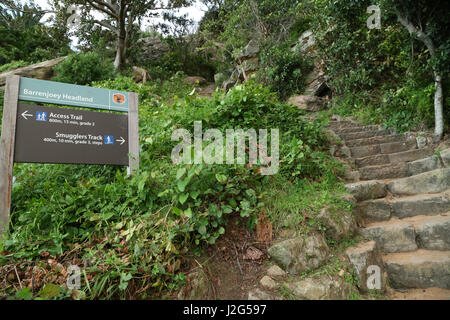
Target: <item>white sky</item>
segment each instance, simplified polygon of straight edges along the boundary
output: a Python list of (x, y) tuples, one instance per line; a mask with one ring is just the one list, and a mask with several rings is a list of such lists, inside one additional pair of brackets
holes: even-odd
[[(205, 6), (197, 0), (192, 6), (185, 8), (180, 9), (178, 15), (182, 15), (187, 14), (189, 18), (193, 20), (197, 23), (201, 20), (206, 10), (206, 6)], [(143, 24), (143, 30), (147, 27), (163, 21), (162, 19), (146, 19)], [(49, 7), (47, 0), (35, 0), (35, 3), (39, 5), (42, 9), (48, 9)], [(72, 37), (72, 47), (76, 46), (79, 40), (75, 37)], [(103, 15), (94, 11), (93, 12), (94, 16), (98, 19), (102, 19)], [(26, 0), (21, 0), (21, 4), (27, 2)], [(43, 18), (45, 19), (48, 17), (46, 16)]]

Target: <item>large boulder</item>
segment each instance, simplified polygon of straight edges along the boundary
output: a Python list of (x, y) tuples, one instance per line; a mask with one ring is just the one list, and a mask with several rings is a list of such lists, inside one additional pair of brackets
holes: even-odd
[(54, 67), (62, 61), (66, 59), (66, 57), (62, 57), (50, 60), (20, 68), (2, 73), (0, 75), (0, 86), (4, 86), (7, 78), (14, 75), (18, 75), (24, 77), (45, 80), (50, 80), (54, 75)]
[(316, 112), (325, 109), (327, 101), (326, 99), (318, 97), (312, 96), (302, 95), (298, 95), (300, 96), (295, 96), (291, 97), (288, 101), (288, 103), (298, 107), (299, 108), (306, 111), (311, 112)]
[(139, 62), (146, 63), (154, 61), (159, 59), (163, 56), (170, 51), (170, 47), (165, 41), (161, 40), (159, 36), (154, 36), (150, 37), (142, 38), (137, 41), (137, 46), (142, 50), (139, 58)]
[(316, 269), (329, 257), (329, 249), (323, 236), (319, 234), (315, 234), (307, 237), (299, 237), (282, 241), (274, 245), (267, 250), (271, 258), (282, 268), (291, 274), (300, 274), (308, 269)]

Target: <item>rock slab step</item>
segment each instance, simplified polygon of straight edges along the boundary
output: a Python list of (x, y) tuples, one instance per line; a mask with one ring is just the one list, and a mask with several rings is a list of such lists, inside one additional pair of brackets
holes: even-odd
[(357, 201), (362, 201), (372, 199), (376, 199), (385, 197), (387, 193), (385, 183), (379, 181), (373, 180), (375, 181), (366, 181), (349, 184), (345, 185), (347, 191), (354, 196)]
[(450, 190), (439, 194), (419, 195), (396, 199), (389, 201), (386, 199), (368, 200), (362, 202), (357, 205), (357, 213), (363, 218), (374, 221), (384, 221), (388, 220), (393, 216), (401, 219), (421, 215), (436, 215), (450, 211)]
[(450, 289), (450, 251), (433, 251), (421, 249), (413, 252), (392, 253), (383, 257), (391, 286), (396, 289), (419, 288), (427, 288), (436, 287), (444, 289)]
[(417, 175), (394, 181), (393, 181), (388, 184), (388, 188), (391, 193), (395, 195), (412, 195), (424, 193), (439, 193), (444, 191), (450, 188), (450, 168), (446, 168), (442, 169), (439, 169), (427, 172)]
[(362, 236), (370, 240), (376, 241), (376, 242), (380, 247), (382, 251), (386, 253), (403, 252), (414, 251), (418, 248), (415, 240), (416, 236), (414, 226), (412, 222), (396, 221), (392, 222), (392, 220), (387, 222), (373, 224), (361, 230)]

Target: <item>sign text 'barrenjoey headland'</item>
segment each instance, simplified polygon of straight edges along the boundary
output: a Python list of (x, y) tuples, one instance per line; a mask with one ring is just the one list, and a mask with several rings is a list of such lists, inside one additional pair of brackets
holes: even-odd
[(106, 89), (96, 88), (49, 81), (25, 78), (21, 77), (20, 81), (19, 100), (38, 102), (44, 102), (53, 104), (74, 106), (117, 111), (127, 112), (129, 105), (129, 96), (128, 92), (124, 92)]

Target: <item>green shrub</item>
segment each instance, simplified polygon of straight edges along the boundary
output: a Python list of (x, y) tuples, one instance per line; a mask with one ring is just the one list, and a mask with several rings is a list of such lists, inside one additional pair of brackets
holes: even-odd
[(113, 63), (109, 60), (105, 59), (96, 53), (90, 52), (83, 54), (77, 54), (71, 55), (55, 67), (56, 76), (51, 80), (55, 81), (81, 85), (88, 85), (95, 81), (105, 80), (113, 77), (115, 73)]
[(18, 61), (13, 61), (11, 62), (0, 66), (0, 73), (19, 68), (29, 65), (31, 63), (20, 60)]
[(268, 46), (260, 53), (260, 70), (258, 74), (258, 79), (270, 87), (273, 91), (278, 92), (279, 96), (283, 99), (295, 93), (298, 93), (305, 86), (305, 77), (312, 67), (312, 62), (306, 58), (302, 57), (299, 53), (292, 51), (288, 41), (278, 46)]

